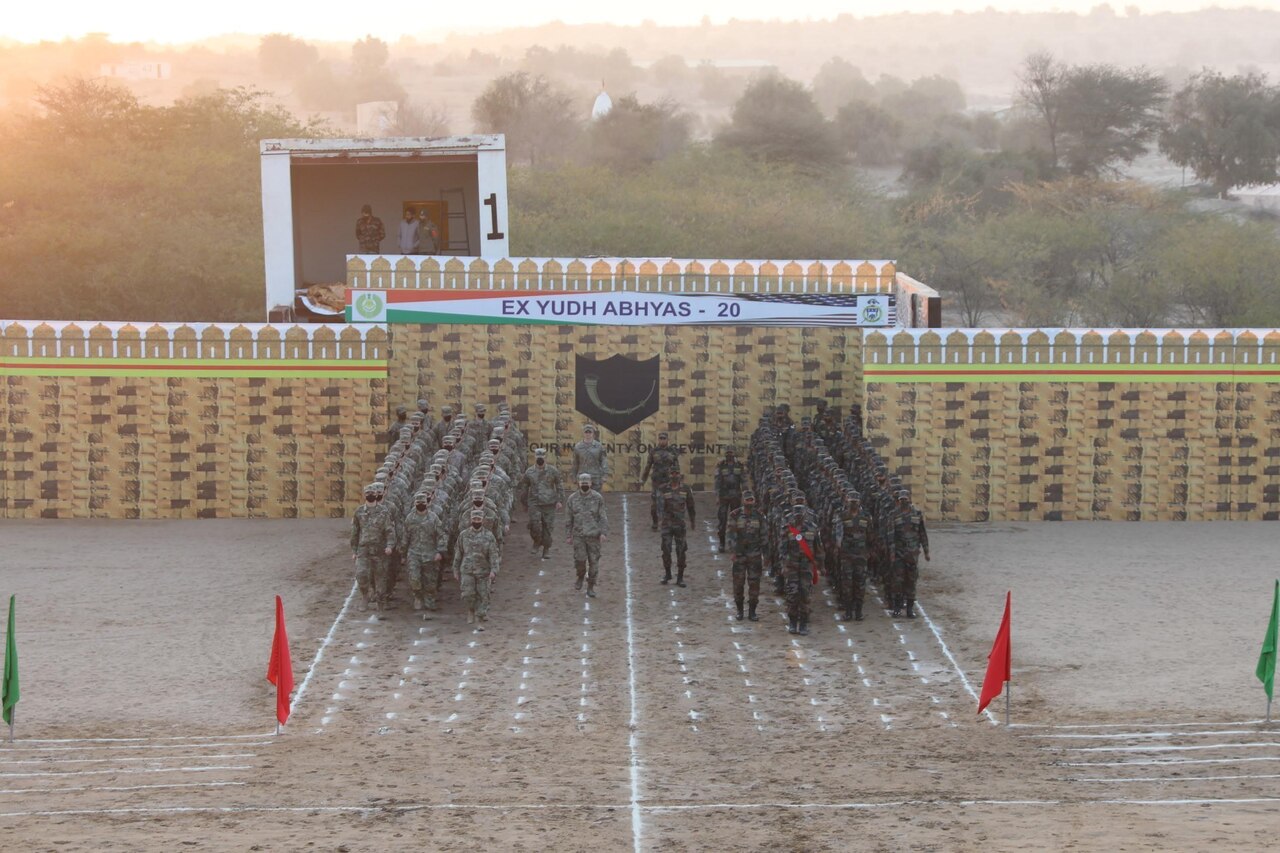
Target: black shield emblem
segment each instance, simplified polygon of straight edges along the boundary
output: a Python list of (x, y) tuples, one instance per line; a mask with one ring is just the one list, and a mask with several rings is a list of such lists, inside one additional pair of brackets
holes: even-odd
[(576, 410), (602, 427), (616, 434), (631, 428), (658, 411), (660, 369), (658, 355), (641, 362), (618, 354), (602, 361), (576, 356)]

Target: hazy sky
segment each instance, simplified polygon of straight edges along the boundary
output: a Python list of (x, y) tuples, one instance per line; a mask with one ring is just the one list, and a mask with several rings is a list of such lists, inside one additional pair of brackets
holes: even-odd
[[(234, 32), (257, 34), (280, 31), (312, 39), (352, 40), (369, 32), (391, 41), (405, 34), (429, 40), (451, 30), (481, 30), (540, 24), (556, 20), (572, 23), (607, 22), (635, 24), (647, 19), (660, 24), (694, 24), (706, 16), (717, 24), (731, 19), (830, 18), (845, 12), (863, 16), (905, 11), (922, 12), (978, 11), (989, 6), (1003, 10), (1088, 12), (1099, 0), (1060, 0), (1053, 2), (982, 0), (789, 0), (653, 0), (625, 3), (582, 0), (492, 0), (480, 3), (434, 0), (428, 2), (323, 0), (303, 4), (252, 0), (220, 0), (197, 4), (127, 0), (64, 0), (51, 4), (10, 0), (0, 18), (0, 36), (25, 41), (78, 37), (90, 32), (106, 32), (116, 41), (188, 41)], [(1118, 12), (1133, 4), (1145, 12), (1190, 11), (1208, 6), (1276, 8), (1280, 0), (1159, 0), (1155, 2), (1116, 0), (1112, 4)]]

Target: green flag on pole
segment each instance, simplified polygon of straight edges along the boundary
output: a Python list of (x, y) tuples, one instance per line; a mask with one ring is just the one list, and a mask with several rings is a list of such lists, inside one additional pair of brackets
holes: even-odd
[(14, 708), (19, 700), (19, 682), (18, 663), (15, 632), (15, 607), (16, 595), (11, 595), (8, 617), (3, 675), (3, 681), (0, 685), (0, 708), (2, 708), (4, 722), (12, 727)]
[(1277, 580), (1273, 600), (1269, 625), (1263, 642), (1260, 656), (1256, 670), (1257, 678), (1263, 683), (1269, 704), (1273, 697), (1274, 680), (1277, 661), (1277, 634), (1280, 621), (1280, 580)]

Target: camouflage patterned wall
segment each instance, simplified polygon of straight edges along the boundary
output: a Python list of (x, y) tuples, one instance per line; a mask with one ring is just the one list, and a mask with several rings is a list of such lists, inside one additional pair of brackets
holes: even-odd
[(913, 499), (930, 517), (961, 521), (1008, 520), (1147, 520), (1280, 519), (1280, 332), (1228, 330), (1132, 331), (939, 329), (900, 331), (891, 337), (868, 331), (864, 347), (867, 427), (913, 491)]
[(279, 326), (40, 324), (0, 322), (0, 518), (342, 517), (377, 464), (386, 406), (385, 330), (315, 326)]
[(614, 467), (610, 490), (638, 490), (644, 458), (640, 448), (654, 445), (659, 430), (670, 430), (672, 444), (691, 445), (685, 472), (693, 489), (710, 489), (716, 461), (730, 445), (743, 454), (764, 406), (786, 401), (796, 409), (811, 409), (820, 396), (846, 406), (859, 400), (861, 363), (858, 330), (838, 328), (547, 326), (474, 325), (425, 326), (393, 324), (389, 395), (394, 402), (412, 403), (423, 388), (437, 416), (442, 404), (464, 405), (469, 414), (475, 402), (495, 403), (505, 397), (530, 437), (530, 444), (556, 444), (562, 467), (569, 465), (566, 447), (579, 440), (586, 418), (575, 410), (575, 356), (604, 360), (618, 354), (641, 361), (660, 356), (659, 411), (620, 435), (602, 431), (601, 440), (613, 445)]

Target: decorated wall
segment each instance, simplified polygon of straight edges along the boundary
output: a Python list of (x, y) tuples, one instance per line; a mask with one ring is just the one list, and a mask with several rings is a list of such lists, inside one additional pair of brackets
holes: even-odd
[(912, 329), (889, 334), (867, 331), (864, 344), (866, 425), (913, 491), (913, 498), (931, 517), (958, 521), (1033, 520), (1280, 520), (1280, 330), (1044, 330)]
[(0, 321), (0, 518), (58, 518), (343, 517), (375, 467), (386, 416), (386, 333), (383, 328), (286, 325), (27, 323)]

